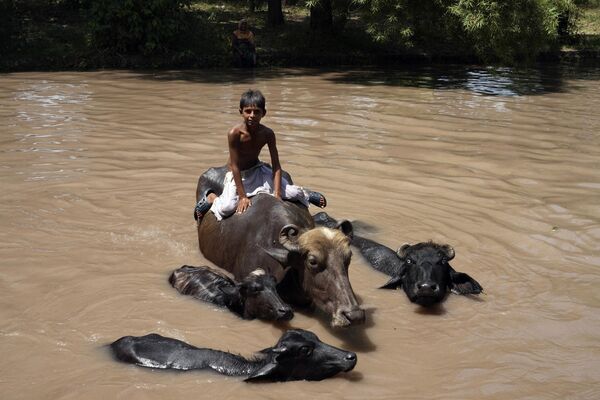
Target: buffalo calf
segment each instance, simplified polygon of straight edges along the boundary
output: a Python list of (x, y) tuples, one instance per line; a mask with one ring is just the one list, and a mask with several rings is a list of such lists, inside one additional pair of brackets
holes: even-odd
[(185, 370), (200, 369), (211, 369), (219, 373), (232, 376), (246, 376), (246, 381), (259, 381), (321, 380), (353, 369), (357, 361), (356, 353), (343, 350), (324, 343), (312, 332), (298, 329), (286, 331), (275, 346), (261, 350), (254, 358), (248, 359), (238, 355), (217, 350), (195, 347), (179, 340), (154, 334), (138, 337), (129, 336), (123, 337), (114, 342), (110, 346), (115, 357), (120, 361), (152, 368)]
[(226, 307), (244, 319), (252, 319), (257, 318), (265, 320), (289, 320), (293, 318), (293, 312), (291, 307), (282, 301), (277, 292), (275, 279), (260, 268), (253, 271), (238, 284), (228, 277), (206, 266), (198, 267), (185, 265), (178, 269), (173, 271), (169, 278), (170, 284), (181, 293), (207, 302)]
[[(352, 238), (351, 245), (359, 250), (361, 254), (369, 263), (372, 267), (392, 277), (382, 288), (391, 289), (402, 287), (411, 302), (427, 307), (440, 302), (444, 300), (449, 290), (456, 294), (465, 295), (479, 294), (483, 292), (481, 285), (467, 274), (455, 271), (449, 263), (455, 256), (455, 251), (451, 246), (439, 244), (432, 242), (424, 242), (412, 245), (404, 244), (395, 252), (391, 249), (381, 244), (354, 234)], [(313, 215), (314, 222), (319, 225), (328, 226), (335, 224), (336, 220), (323, 212)]]
[(404, 290), (410, 301), (425, 307), (441, 302), (445, 299), (448, 289), (457, 294), (463, 295), (480, 294), (483, 290), (480, 284), (467, 274), (455, 271), (448, 262), (453, 259), (455, 254), (454, 249), (448, 245), (442, 245), (431, 242), (424, 242), (413, 245), (405, 244), (397, 250), (397, 256), (400, 261), (400, 268), (382, 288), (389, 288), (393, 289), (401, 286)]

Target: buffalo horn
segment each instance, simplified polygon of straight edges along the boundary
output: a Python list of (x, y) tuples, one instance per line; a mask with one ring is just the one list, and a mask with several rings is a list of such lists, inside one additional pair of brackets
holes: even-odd
[(293, 224), (288, 224), (281, 229), (279, 237), (279, 240), (283, 247), (290, 251), (298, 251), (299, 249), (297, 242), (299, 234), (299, 227)]

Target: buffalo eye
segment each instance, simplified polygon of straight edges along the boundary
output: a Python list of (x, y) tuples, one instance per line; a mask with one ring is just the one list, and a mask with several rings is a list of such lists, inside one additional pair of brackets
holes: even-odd
[(248, 287), (248, 289), (247, 289), (249, 294), (255, 295), (262, 291), (263, 290), (263, 286), (258, 284), (253, 284)]
[(405, 263), (408, 264), (412, 264), (413, 262), (414, 261), (410, 258), (408, 256), (405, 260)]
[(446, 256), (447, 255), (444, 255), (441, 251), (440, 253), (439, 251), (438, 256), (440, 259), (440, 263), (445, 264), (446, 264), (448, 260)]
[(309, 357), (312, 353), (312, 348), (308, 346), (301, 346), (299, 350), (300, 355), (307, 357)]
[(307, 259), (307, 261), (310, 267), (315, 269), (319, 267), (319, 264), (317, 258), (313, 255), (309, 255)]

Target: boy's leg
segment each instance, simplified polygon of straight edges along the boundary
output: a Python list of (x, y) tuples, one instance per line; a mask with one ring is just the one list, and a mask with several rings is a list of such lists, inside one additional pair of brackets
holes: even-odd
[(237, 207), (238, 198), (235, 185), (232, 178), (226, 175), (224, 183), (224, 188), (221, 196), (218, 196), (208, 188), (196, 205), (194, 212), (194, 218), (200, 222), (203, 217), (209, 210), (213, 212), (217, 220), (222, 220), (223, 218), (233, 214)]
[(216, 219), (219, 221), (233, 214), (236, 210), (239, 198), (231, 172), (228, 172), (225, 179), (223, 192), (220, 196), (215, 198), (210, 209), (215, 215)]
[(327, 204), (326, 198), (320, 193), (308, 190), (296, 185), (292, 185), (287, 182), (283, 177), (282, 179), (282, 189), (283, 195), (281, 196), (285, 199), (300, 201), (302, 203), (306, 206), (310, 203), (315, 205), (323, 209)]
[(203, 217), (210, 209), (214, 201), (217, 197), (216, 194), (209, 189), (207, 189), (203, 194), (203, 195), (197, 203), (194, 210), (194, 220), (200, 221)]
[(216, 198), (210, 210), (214, 213), (217, 220), (221, 220), (231, 215), (236, 211), (239, 197), (235, 194), (234, 196), (224, 196), (222, 195)]

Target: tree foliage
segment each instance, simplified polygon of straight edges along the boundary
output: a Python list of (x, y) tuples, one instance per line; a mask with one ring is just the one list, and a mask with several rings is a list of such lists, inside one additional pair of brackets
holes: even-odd
[(559, 24), (564, 24), (567, 32), (573, 24), (577, 8), (574, 0), (434, 0), (427, 1), (413, 0), (354, 0), (356, 4), (361, 6), (362, 14), (368, 25), (368, 30), (374, 39), (381, 42), (394, 42), (402, 46), (438, 51), (444, 48), (456, 53), (474, 53), (484, 59), (496, 59), (507, 61), (532, 58), (540, 52), (551, 48), (558, 43), (560, 33)]
[(19, 28), (15, 2), (14, 0), (0, 0), (0, 55), (8, 52), (14, 49), (15, 45), (15, 34), (18, 32)]
[(190, 0), (96, 0), (91, 2), (89, 11), (92, 39), (95, 44), (102, 48), (108, 48), (125, 53), (140, 53), (145, 54), (159, 53), (170, 48), (182, 27), (184, 20), (184, 7), (190, 5)]

